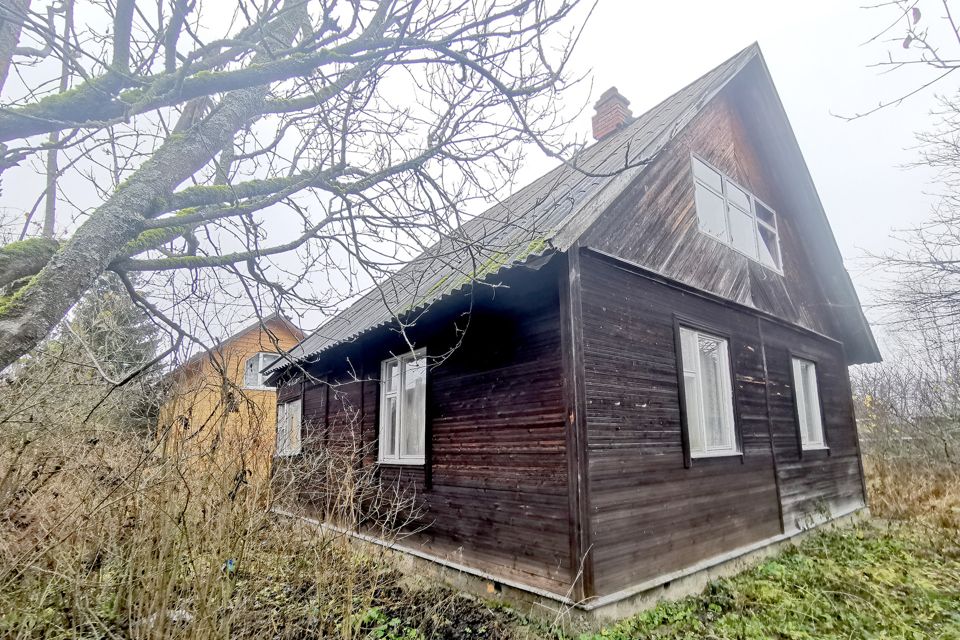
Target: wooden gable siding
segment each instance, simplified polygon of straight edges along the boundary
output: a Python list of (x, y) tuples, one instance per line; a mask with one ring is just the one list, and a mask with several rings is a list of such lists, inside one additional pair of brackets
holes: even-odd
[[(826, 335), (837, 336), (837, 329), (802, 244), (803, 220), (785, 199), (752, 144), (749, 124), (742, 119), (732, 90), (728, 89), (716, 96), (659, 156), (645, 172), (594, 224), (581, 239), (581, 244), (621, 257), (664, 276), (768, 313)], [(690, 160), (692, 152), (698, 154), (776, 210), (783, 258), (783, 276), (762, 266), (699, 230), (694, 200), (694, 186)]]
[[(781, 533), (781, 508), (792, 519), (825, 499), (834, 508), (862, 499), (856, 462), (855, 428), (849, 405), (842, 349), (837, 343), (767, 322), (763, 328), (758, 316), (654, 280), (585, 250), (581, 259), (584, 371), (587, 422), (591, 558), (596, 594), (604, 595)], [(674, 321), (678, 314), (729, 336), (735, 377), (735, 411), (742, 439), (743, 456), (693, 460), (689, 469), (684, 467)], [(783, 344), (802, 344), (824, 359), (821, 392), (827, 412), (827, 438), (837, 447), (826, 464), (821, 457), (808, 455), (800, 462), (788, 380), (784, 380)], [(771, 428), (776, 442), (777, 465), (771, 447)], [(768, 414), (767, 379), (773, 396)]]
[(205, 462), (214, 462), (205, 454), (216, 453), (216, 462), (242, 463), (244, 467), (262, 473), (268, 471), (275, 446), (276, 430), (276, 394), (274, 390), (243, 389), (246, 359), (259, 352), (276, 352), (278, 348), (288, 350), (295, 346), (302, 336), (295, 333), (285, 321), (271, 319), (266, 325), (273, 338), (261, 328), (251, 329), (226, 341), (213, 350), (213, 354), (201, 358), (173, 373), (173, 383), (159, 414), (159, 433), (167, 433), (166, 445), (168, 451), (178, 450), (202, 456)]
[[(424, 467), (379, 465), (380, 481), (415, 492), (423, 514), (415, 526), (424, 529), (402, 541), (434, 555), (559, 594), (565, 593), (571, 581), (570, 520), (562, 394), (559, 312), (554, 269), (538, 275), (534, 290), (497, 289), (495, 306), (475, 301), (468, 327), (459, 346), (427, 373), (428, 464)], [(303, 393), (304, 447), (307, 452), (326, 446), (363, 446), (365, 464), (376, 464), (380, 363), (392, 351), (399, 354), (407, 348), (401, 340), (365, 340), (324, 360), (312, 374), (332, 384), (308, 384)], [(454, 320), (463, 328), (467, 316), (457, 314), (410, 331), (410, 337), (432, 357), (448, 352), (457, 343)], [(361, 380), (349, 380), (347, 361)], [(295, 396), (297, 392), (284, 389), (282, 398)]]

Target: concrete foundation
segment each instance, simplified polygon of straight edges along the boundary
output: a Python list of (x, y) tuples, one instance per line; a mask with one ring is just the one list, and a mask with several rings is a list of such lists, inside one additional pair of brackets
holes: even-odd
[(727, 553), (614, 593), (576, 603), (566, 594), (551, 593), (497, 577), (447, 558), (432, 555), (399, 542), (388, 542), (369, 536), (341, 530), (313, 519), (282, 511), (274, 511), (279, 515), (298, 518), (310, 524), (350, 535), (356, 539), (389, 550), (401, 571), (413, 582), (429, 583), (440, 581), (456, 589), (489, 601), (500, 602), (549, 625), (559, 625), (573, 633), (592, 631), (652, 607), (663, 600), (673, 600), (700, 593), (711, 581), (736, 574), (753, 567), (787, 547), (820, 530), (847, 526), (869, 519), (868, 508), (861, 506), (817, 526), (774, 537)]

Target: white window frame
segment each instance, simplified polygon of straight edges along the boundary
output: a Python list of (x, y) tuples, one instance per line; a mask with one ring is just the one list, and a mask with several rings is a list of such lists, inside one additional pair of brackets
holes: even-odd
[[(379, 402), (378, 449), (378, 462), (388, 464), (419, 465), (425, 464), (426, 438), (426, 394), (425, 394), (420, 423), (424, 432), (422, 438), (424, 453), (416, 456), (402, 455), (401, 446), (407, 426), (404, 419), (404, 413), (402, 395), (405, 383), (406, 371), (405, 364), (412, 361), (425, 358), (427, 349), (422, 348), (417, 350), (386, 359), (381, 362), (381, 370)], [(395, 452), (385, 452), (383, 447), (385, 430), (389, 427), (385, 410), (387, 403), (387, 399), (392, 396), (396, 398), (395, 405), (395, 416), (397, 427), (394, 437)], [(387, 386), (387, 372), (389, 364), (398, 364), (398, 381), (396, 390), (388, 393)], [(429, 372), (425, 371), (425, 377)]]
[[(734, 409), (734, 401), (730, 346), (729, 338), (679, 323), (676, 338), (680, 343), (679, 347), (681, 375), (683, 382), (683, 398), (686, 419), (683, 428), (687, 430), (687, 438), (688, 452), (691, 459), (732, 456), (740, 456), (741, 452)], [(720, 396), (728, 400), (724, 405), (723, 419), (725, 423), (724, 428), (729, 434), (730, 446), (722, 447), (707, 447), (706, 426), (703, 397), (704, 393), (703, 377), (700, 368), (699, 345), (701, 336), (722, 343), (721, 382)], [(690, 332), (698, 346), (697, 358), (688, 358), (683, 352), (683, 332)], [(693, 426), (692, 415), (698, 416), (696, 422), (700, 430), (700, 440), (705, 446), (701, 449), (694, 449), (693, 440), (689, 431)], [(688, 401), (689, 386), (687, 382), (687, 376), (696, 377), (696, 406), (689, 406)]]
[[(819, 390), (819, 379), (816, 361), (797, 356), (791, 356), (791, 370), (794, 387), (794, 399), (800, 442), (802, 450), (820, 450), (829, 448), (826, 441)], [(812, 385), (804, 373), (804, 367), (812, 373)], [(808, 439), (808, 431), (816, 434), (816, 438)]]
[[(251, 356), (244, 360), (243, 380), (244, 388), (254, 390), (273, 390), (273, 387), (264, 384), (264, 380), (268, 377), (261, 372), (279, 357), (280, 354), (271, 352), (260, 352)], [(246, 377), (247, 364), (256, 357), (257, 360), (257, 380), (255, 385), (248, 385)]]
[(302, 452), (302, 398), (295, 399), (277, 404), (276, 440), (275, 457), (287, 457), (297, 455)]
[[(726, 237), (722, 238), (704, 229), (698, 212), (698, 228), (700, 232), (722, 243), (760, 265), (783, 276), (783, 258), (778, 227), (778, 216), (774, 209), (758, 198), (749, 190), (738, 184), (721, 171), (698, 155), (691, 153), (691, 171), (694, 181), (695, 189), (701, 187), (722, 198), (724, 209), (726, 228)], [(746, 253), (733, 244), (733, 236), (730, 219), (731, 208), (748, 215), (753, 220), (753, 232), (756, 256)], [(759, 258), (762, 241), (761, 228), (773, 234), (775, 239), (777, 264), (772, 265)], [(722, 192), (718, 192), (715, 188), (697, 176), (696, 165), (697, 161), (721, 176)], [(742, 207), (732, 202), (729, 196), (732, 187), (738, 189), (749, 197), (749, 211), (745, 211)], [(773, 215), (772, 223), (762, 220), (757, 214), (758, 203)]]

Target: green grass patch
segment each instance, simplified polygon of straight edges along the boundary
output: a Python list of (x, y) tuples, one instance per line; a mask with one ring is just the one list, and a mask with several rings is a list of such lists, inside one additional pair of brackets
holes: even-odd
[(663, 604), (594, 634), (581, 636), (582, 640), (650, 638), (660, 640), (703, 638), (740, 640), (757, 639), (902, 639), (960, 638), (960, 550), (956, 531), (928, 529), (916, 524), (864, 524), (853, 528), (818, 533), (748, 572), (712, 583), (701, 595)]

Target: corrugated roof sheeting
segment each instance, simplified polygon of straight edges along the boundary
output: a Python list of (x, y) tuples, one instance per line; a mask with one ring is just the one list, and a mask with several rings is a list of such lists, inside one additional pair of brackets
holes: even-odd
[[(500, 271), (553, 251), (565, 251), (647, 165), (640, 161), (652, 159), (728, 81), (759, 52), (757, 45), (750, 46), (637, 118), (617, 132), (587, 148), (574, 159), (575, 166), (563, 164), (461, 226), (454, 235), (444, 238), (322, 326), (289, 352), (288, 360), (307, 359), (334, 345), (391, 322), (399, 316), (425, 308), (432, 303), (469, 285), (471, 281), (490, 278)], [(267, 370), (276, 371), (286, 365), (279, 363)]]

